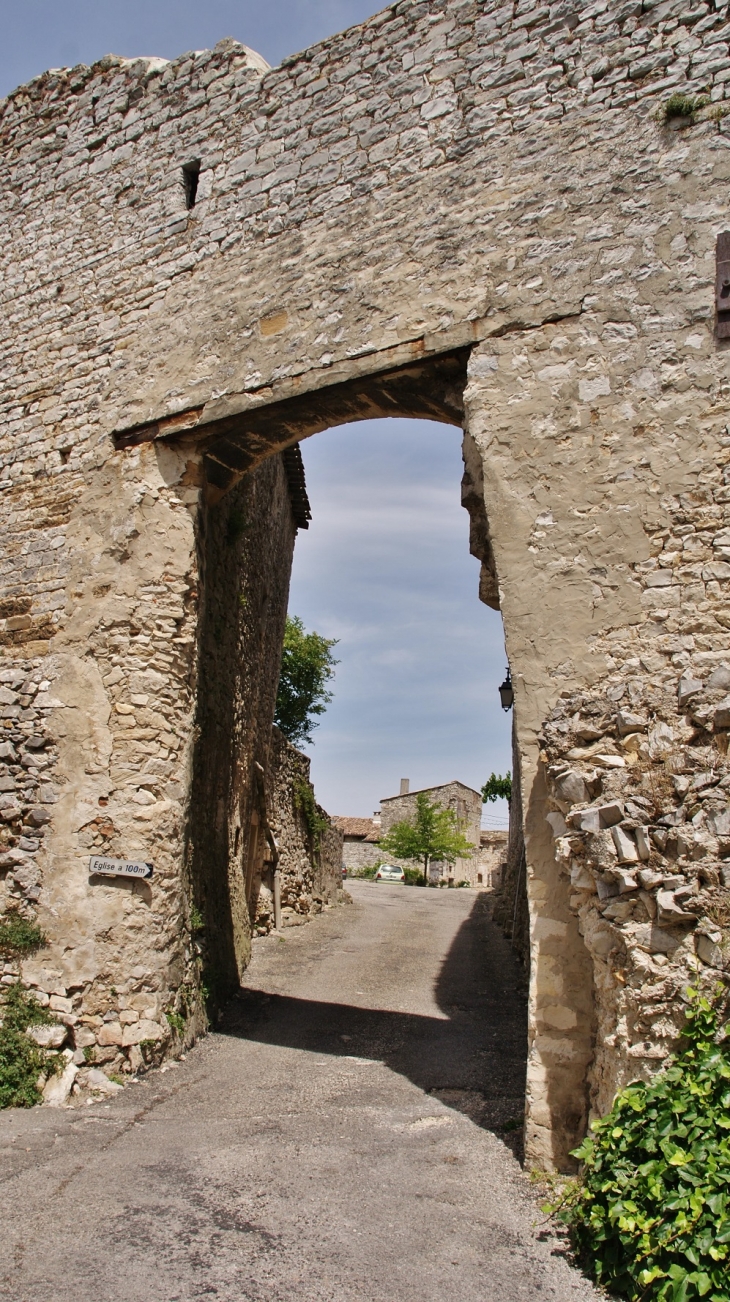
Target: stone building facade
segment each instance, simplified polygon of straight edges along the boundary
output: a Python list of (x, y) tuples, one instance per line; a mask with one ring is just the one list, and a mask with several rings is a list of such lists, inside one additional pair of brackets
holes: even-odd
[[(190, 900), (209, 899), (224, 983), (246, 962), (248, 936), (230, 865), (250, 836), (251, 816), (234, 773), (205, 813), (192, 798), (208, 781), (201, 755), (217, 727), (241, 729), (253, 758), (258, 730), (224, 709), (206, 678), (217, 625), (224, 645), (241, 619), (275, 642), (267, 601), (229, 601), (223, 549), (236, 499), (271, 456), (327, 426), (373, 415), (438, 419), (464, 428), (465, 500), (482, 569), (481, 597), (501, 610), (512, 673), (525, 871), (515, 875), (529, 939), (531, 983), (526, 1135), (529, 1160), (562, 1167), (588, 1119), (630, 1075), (653, 1072), (671, 1048), (682, 1020), (681, 992), (695, 964), (709, 985), (726, 964), (728, 769), (729, 392), (727, 342), (716, 329), (716, 245), (728, 215), (730, 51), (725, 0), (677, 1), (401, 0), (366, 22), (272, 68), (235, 41), (173, 60), (115, 58), (42, 75), (0, 105), (2, 272), (1, 593), (4, 866), (50, 936), (45, 962), (85, 1015), (105, 1016), (115, 980), (139, 984), (133, 995), (176, 999), (191, 970)], [(156, 878), (140, 889), (89, 880), (85, 835), (156, 863)], [(681, 118), (666, 114), (675, 91), (697, 99)], [(256, 484), (275, 498), (271, 467)]]
[(343, 868), (350, 872), (356, 873), (364, 868), (372, 866), (382, 861), (385, 855), (379, 849), (380, 825), (379, 817), (368, 818), (341, 816), (335, 816), (333, 822), (343, 836), (342, 859)]
[(507, 847), (508, 833), (499, 831), (486, 831), (481, 828), (482, 799), (479, 793), (457, 781), (410, 793), (408, 780), (402, 780), (400, 795), (380, 800), (380, 811), (370, 819), (337, 816), (332, 820), (343, 836), (343, 864), (348, 870), (356, 873), (363, 868), (387, 861), (403, 867), (413, 868), (415, 863), (386, 855), (379, 845), (380, 840), (398, 821), (413, 821), (416, 811), (416, 795), (425, 794), (433, 803), (452, 810), (457, 817), (459, 828), (474, 847), (472, 856), (459, 858), (452, 864), (433, 861), (429, 866), (429, 878), (435, 884), (453, 885), (457, 882), (468, 882), (471, 887), (488, 888), (498, 886)]
[(473, 863), (468, 865), (470, 874), (470, 884), (478, 888), (496, 889), (500, 886), (506, 861), (509, 835), (507, 831), (495, 829), (481, 829), (479, 847)]
[[(459, 829), (474, 848), (472, 856), (457, 859), (453, 864), (434, 862), (429, 866), (429, 876), (432, 881), (454, 882), (467, 880), (476, 885), (476, 859), (480, 845), (482, 803), (481, 794), (456, 781), (420, 791), (401, 790), (398, 796), (384, 798), (381, 802), (381, 834), (386, 834), (396, 822), (413, 820), (416, 813), (416, 799), (419, 794), (425, 794), (430, 802), (454, 813)], [(406, 781), (401, 787), (410, 785)]]

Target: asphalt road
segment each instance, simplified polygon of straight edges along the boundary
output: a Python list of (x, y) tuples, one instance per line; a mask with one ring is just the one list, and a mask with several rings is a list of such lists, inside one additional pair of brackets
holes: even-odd
[(257, 941), (244, 988), (221, 1026), (174, 1067), (153, 1073), (105, 1103), (57, 1110), (10, 1111), (0, 1114), (0, 1295), (4, 1302), (314, 1302), (505, 1302), (598, 1298), (588, 1283), (566, 1263), (556, 1240), (547, 1236), (529, 1184), (508, 1146), (517, 1142), (524, 1084), (525, 1000), (523, 976), (476, 894), (353, 882), (353, 904), (329, 911), (306, 926)]

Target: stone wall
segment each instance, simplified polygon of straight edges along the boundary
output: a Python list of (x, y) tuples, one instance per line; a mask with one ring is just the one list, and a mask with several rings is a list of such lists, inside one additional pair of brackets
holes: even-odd
[(508, 850), (508, 832), (499, 830), (489, 831), (481, 831), (479, 847), (472, 861), (466, 861), (468, 879), (472, 886), (494, 889), (500, 886)]
[(513, 715), (512, 742), (512, 788), (510, 801), (508, 842), (502, 870), (492, 906), (492, 915), (524, 963), (530, 964), (530, 914), (528, 900), (528, 878), (526, 861), (520, 756), (517, 740), (516, 720)]
[[(383, 862), (386, 857), (377, 843), (361, 840), (343, 840), (343, 862), (348, 870), (356, 872), (362, 868)], [(397, 866), (404, 866), (403, 862)]]
[(271, 757), (273, 720), (296, 531), (285, 468), (280, 455), (270, 459), (233, 489), (218, 507), (203, 507), (199, 521), (201, 561), (201, 615), (195, 740), (186, 851), (186, 863), (192, 899), (205, 921), (203, 953), (206, 986), (218, 1000), (235, 989), (250, 956), (251, 920), (255, 915), (257, 886), (267, 849), (268, 808), (267, 791), (278, 768), (278, 751)]
[[(267, 787), (267, 818), (272, 837), (254, 885), (252, 909), (256, 934), (265, 935), (275, 926), (274, 895), (274, 872), (279, 872), (283, 926), (299, 925), (337, 901), (342, 883), (342, 836), (323, 809), (316, 804), (310, 780), (310, 759), (290, 744), (278, 728), (274, 727), (271, 743)], [(312, 812), (318, 823), (313, 826)]]
[[(230, 509), (225, 494), (271, 454), (328, 425), (373, 415), (425, 416), (464, 426), (472, 545), (484, 562), (482, 595), (501, 609), (514, 685), (531, 961), (528, 1151), (530, 1161), (562, 1167), (587, 1118), (631, 1072), (651, 1070), (673, 1039), (692, 950), (711, 984), (724, 923), (725, 718), (710, 675), (730, 658), (727, 604), (728, 353), (714, 334), (715, 239), (727, 224), (729, 43), (725, 2), (535, 3), (530, 0), (404, 0), (364, 23), (272, 68), (233, 41), (174, 61), (116, 59), (46, 74), (7, 98), (0, 111), (2, 340), (0, 634), (7, 671), (0, 708), (9, 739), (0, 805), (11, 894), (27, 892), (52, 940), (39, 981), (63, 985), (92, 1017), (121, 965), (137, 997), (177, 990), (185, 980), (184, 934), (198, 691), (197, 650), (210, 634), (198, 595), (200, 518)], [(155, 861), (152, 888), (88, 882), (88, 845)], [(629, 838), (637, 847), (642, 808), (658, 882), (611, 895)], [(620, 840), (579, 829), (580, 806), (621, 802)], [(675, 89), (709, 99), (691, 115), (667, 123), (663, 110)], [(692, 910), (701, 941), (654, 949), (653, 931), (689, 935)], [(198, 202), (187, 209), (182, 168), (200, 164)], [(702, 685), (690, 711), (677, 685), (687, 674)], [(564, 794), (564, 765), (572, 771), (585, 800)], [(619, 708), (647, 725), (621, 734)], [(246, 958), (242, 931), (227, 968)]]

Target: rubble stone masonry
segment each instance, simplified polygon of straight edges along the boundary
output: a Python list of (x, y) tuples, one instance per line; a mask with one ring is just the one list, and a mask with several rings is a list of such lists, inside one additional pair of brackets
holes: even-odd
[[(106, 58), (94, 66), (49, 72), (8, 97), (0, 109), (2, 244), (2, 556), (0, 561), (3, 889), (36, 910), (52, 944), (24, 969), (25, 979), (73, 1005), (71, 1016), (114, 1020), (111, 985), (150, 1022), (186, 981), (190, 793), (200, 742), (195, 726), (206, 615), (198, 590), (202, 515), (227, 510), (231, 489), (269, 456), (329, 423), (373, 415), (425, 415), (463, 425), (472, 543), (483, 561), (482, 596), (501, 608), (513, 680), (525, 856), (531, 982), (526, 1146), (530, 1161), (563, 1167), (593, 1108), (602, 1111), (627, 1077), (654, 1071), (674, 1043), (691, 971), (710, 985), (728, 965), (728, 731), (730, 716), (728, 344), (714, 337), (716, 236), (728, 227), (730, 18), (721, 0), (558, 0), (402, 0), (366, 22), (272, 68), (235, 41), (174, 60)], [(126, 856), (155, 861), (153, 883), (119, 887), (88, 878), (88, 850), (114, 839)], [(691, 114), (665, 122), (663, 110), (676, 90), (701, 99)], [(195, 207), (184, 179), (199, 170)]]

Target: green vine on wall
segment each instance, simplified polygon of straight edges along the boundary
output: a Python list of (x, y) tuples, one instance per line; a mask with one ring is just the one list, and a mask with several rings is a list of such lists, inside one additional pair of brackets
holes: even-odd
[(9, 907), (0, 917), (0, 955), (6, 958), (16, 959), (45, 946), (47, 942), (44, 934), (37, 924), (22, 916), (17, 907)]
[(329, 826), (329, 820), (319, 813), (311, 784), (302, 778), (296, 778), (293, 785), (295, 809), (300, 813), (304, 821), (315, 852), (319, 852), (321, 844), (321, 837)]
[(710, 1302), (730, 1302), (730, 1039), (720, 1013), (720, 991), (715, 1007), (695, 990), (689, 990), (690, 1005), (683, 1033), (684, 1046), (667, 1068), (649, 1082), (636, 1081), (620, 1092), (609, 1114), (593, 1124), (591, 1134), (574, 1154), (584, 1167), (579, 1182), (570, 1184), (560, 1203), (544, 1210), (557, 1212), (568, 1225), (579, 1260), (595, 1281), (613, 1295), (634, 1302), (686, 1302), (703, 1298)]

